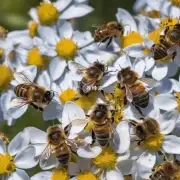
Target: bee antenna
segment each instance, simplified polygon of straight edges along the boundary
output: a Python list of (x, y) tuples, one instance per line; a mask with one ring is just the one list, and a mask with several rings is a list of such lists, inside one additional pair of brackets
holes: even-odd
[(59, 93), (53, 90), (49, 90), (52, 92), (56, 94), (60, 94)]

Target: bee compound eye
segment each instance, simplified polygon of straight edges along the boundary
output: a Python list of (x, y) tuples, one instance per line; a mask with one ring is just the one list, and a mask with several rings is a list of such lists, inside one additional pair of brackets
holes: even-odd
[(97, 76), (98, 75), (98, 71), (95, 69), (90, 69), (89, 71), (89, 75), (92, 76)]
[(95, 111), (95, 117), (98, 118), (102, 118), (105, 114), (105, 112), (103, 111)]
[(59, 138), (60, 134), (56, 132), (52, 133), (48, 136), (53, 140), (57, 140)]

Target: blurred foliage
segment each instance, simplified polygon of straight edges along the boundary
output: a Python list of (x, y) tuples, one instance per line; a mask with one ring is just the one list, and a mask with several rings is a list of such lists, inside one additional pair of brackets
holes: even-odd
[[(90, 0), (90, 5), (95, 8), (95, 11), (87, 16), (75, 20), (75, 27), (83, 32), (88, 30), (92, 32), (94, 31), (94, 26), (99, 26), (99, 25), (112, 20), (116, 20), (115, 16), (118, 6), (132, 12), (133, 0), (125, 0), (127, 1), (119, 0)], [(38, 6), (41, 0), (1, 0), (0, 13), (0, 25), (3, 26), (10, 31), (14, 30), (25, 29), (27, 28), (28, 22), (30, 20), (30, 16), (28, 14), (30, 8)], [(34, 126), (45, 131), (48, 126), (53, 124), (52, 120), (48, 122), (43, 120), (41, 112), (37, 112), (30, 106), (29, 109), (21, 118), (17, 120), (15, 126), (7, 127), (6, 122), (0, 123), (0, 131), (4, 132), (11, 140), (16, 134), (25, 128), (23, 127)], [(34, 168), (30, 170), (27, 170), (30, 176), (40, 171), (39, 168)]]

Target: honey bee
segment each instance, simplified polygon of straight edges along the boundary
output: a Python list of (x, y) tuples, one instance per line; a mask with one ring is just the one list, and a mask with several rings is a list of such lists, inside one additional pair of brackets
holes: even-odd
[(124, 33), (124, 29), (123, 25), (115, 21), (111, 21), (113, 22), (109, 22), (105, 24), (104, 24), (101, 26), (96, 30), (95, 29), (94, 38), (95, 42), (104, 42), (108, 41), (107, 46), (107, 47), (109, 46), (111, 42), (113, 37), (121, 37)]
[(95, 143), (96, 138), (100, 146), (104, 147), (108, 146), (110, 138), (111, 138), (112, 132), (112, 126), (111, 126), (113, 122), (112, 117), (111, 111), (109, 110), (107, 105), (103, 104), (97, 104), (94, 109), (90, 116), (90, 121), (92, 122), (93, 126), (92, 134), (93, 142), (92, 144)]
[(154, 136), (160, 132), (160, 128), (158, 122), (155, 120), (149, 117), (145, 117), (143, 121), (141, 122), (137, 122), (133, 120), (130, 120), (130, 122), (134, 127), (134, 132), (136, 136), (137, 136), (139, 140), (140, 139), (139, 143), (144, 140), (148, 140), (147, 139)]
[(14, 88), (14, 92), (17, 97), (10, 102), (10, 106), (13, 107), (20, 107), (29, 104), (33, 106), (36, 109), (40, 111), (44, 111), (44, 109), (52, 100), (54, 96), (54, 92), (46, 89), (36, 84), (31, 82), (28, 78), (21, 73), (16, 73), (15, 72), (14, 77), (18, 82), (22, 82)]
[(142, 83), (144, 83), (151, 87), (155, 85), (156, 81), (152, 79), (148, 78), (139, 78), (137, 73), (131, 70), (130, 67), (129, 67), (122, 69), (118, 72), (117, 77), (120, 83), (120, 87), (123, 88), (125, 88), (126, 92), (126, 97), (129, 102), (133, 102), (132, 103), (141, 113), (140, 108), (145, 108), (148, 106), (149, 100), (149, 94), (144, 84)]
[(153, 169), (152, 175), (150, 175), (150, 179), (153, 180), (179, 180), (180, 178), (180, 166), (174, 162), (166, 161), (164, 162)]
[(87, 68), (75, 62), (72, 62), (71, 65), (77, 70), (74, 70), (78, 73), (83, 75), (83, 77), (79, 84), (79, 93), (82, 95), (87, 95), (94, 90), (97, 90), (99, 85), (100, 81), (104, 75), (105, 73), (105, 69), (106, 69), (105, 65), (98, 62), (93, 62), (95, 63), (91, 66)]
[(167, 27), (164, 32), (164, 35), (161, 35), (159, 39), (159, 43), (153, 45), (151, 49), (153, 56), (155, 60), (160, 60), (167, 57), (172, 57), (173, 60), (176, 55), (176, 47), (179, 46), (180, 46), (180, 23), (177, 23), (177, 24), (171, 27)]
[[(78, 140), (74, 141), (76, 140), (68, 139), (68, 137), (67, 136), (69, 131), (67, 130), (69, 126), (66, 126), (64, 129), (60, 126), (62, 125), (52, 125), (54, 126), (50, 126), (47, 130), (47, 138), (48, 144), (42, 154), (40, 158), (40, 167), (43, 167), (46, 162), (50, 157), (52, 155), (58, 159), (59, 165), (63, 166), (67, 166), (71, 159), (71, 153), (77, 153), (73, 150), (73, 146), (74, 144), (76, 149)], [(74, 120), (73, 124), (80, 124), (81, 122), (81, 120)]]

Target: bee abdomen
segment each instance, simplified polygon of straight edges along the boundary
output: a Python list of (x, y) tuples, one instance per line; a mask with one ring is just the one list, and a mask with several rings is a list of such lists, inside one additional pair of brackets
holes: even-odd
[(21, 84), (17, 85), (14, 89), (14, 93), (15, 93), (17, 97), (21, 97), (26, 98), (28, 97), (28, 93), (29, 85), (24, 84)]
[(108, 145), (109, 144), (109, 140), (110, 136), (109, 133), (99, 132), (95, 132), (95, 135), (99, 144), (100, 144), (100, 146), (104, 147)]
[(133, 104), (139, 107), (144, 108), (148, 106), (149, 100), (149, 93), (146, 92), (144, 93), (139, 96), (140, 95), (134, 96), (133, 97)]
[(59, 155), (57, 158), (60, 164), (64, 165), (68, 164), (70, 158), (70, 154), (68, 153), (64, 153), (66, 154)]

